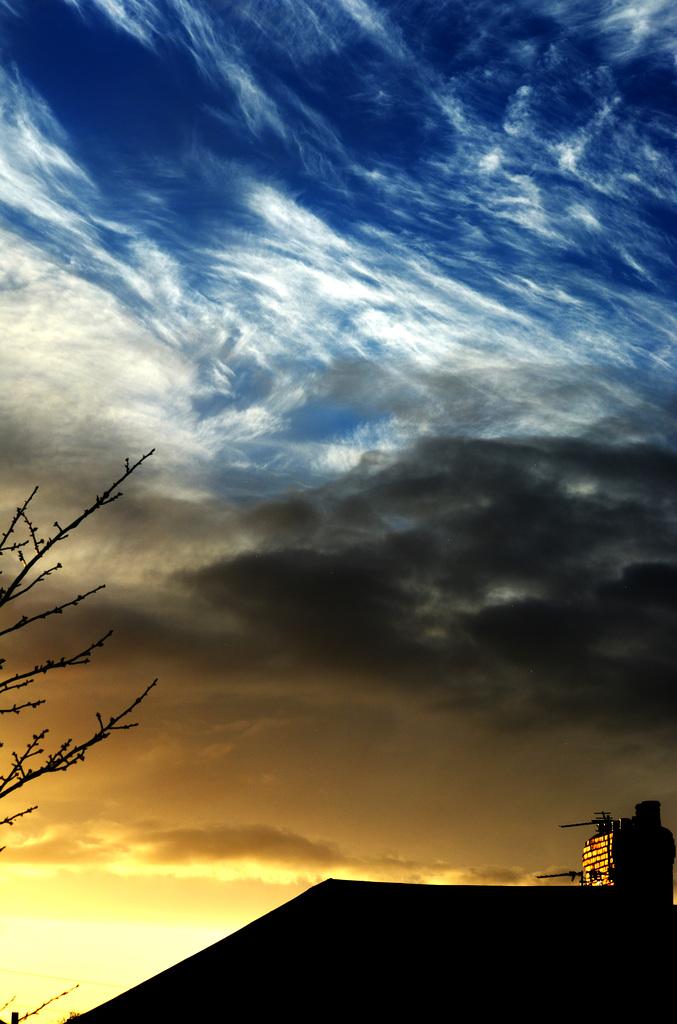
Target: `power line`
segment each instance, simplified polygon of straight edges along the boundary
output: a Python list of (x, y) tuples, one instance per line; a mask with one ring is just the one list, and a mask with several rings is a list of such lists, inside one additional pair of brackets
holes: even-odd
[(0, 972), (16, 974), (34, 977), (48, 978), (54, 980), (72, 981), (84, 984), (97, 985), (105, 987), (115, 987), (122, 990), (126, 987), (114, 984), (89, 981), (82, 979), (76, 979), (68, 977), (46, 975), (31, 972), (17, 971), (6, 969), (0, 969)]

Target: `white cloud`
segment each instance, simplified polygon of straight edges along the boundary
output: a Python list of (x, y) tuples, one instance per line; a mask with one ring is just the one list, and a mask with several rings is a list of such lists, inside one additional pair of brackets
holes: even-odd
[(248, 200), (248, 204), (252, 210), (264, 218), (290, 249), (311, 246), (317, 250), (331, 248), (335, 250), (346, 251), (347, 245), (343, 238), (331, 230), (323, 221), (271, 186), (253, 184)]
[(67, 142), (65, 135), (44, 102), (17, 78), (0, 69), (0, 199), (10, 207), (47, 221), (54, 226), (83, 237), (88, 234), (87, 226), (79, 209), (79, 196), (91, 196), (96, 189), (83, 170), (75, 164), (64, 148)]
[(491, 173), (495, 171), (501, 166), (502, 158), (502, 153), (499, 148), (495, 148), (481, 156), (479, 163), (480, 170), (486, 173)]
[(414, 438), (416, 431), (400, 423), (392, 416), (378, 421), (364, 424), (343, 437), (337, 438), (323, 445), (316, 445), (319, 450), (314, 460), (316, 467), (319, 471), (339, 474), (347, 472), (356, 466), (368, 451), (388, 452), (397, 450)]
[(381, 10), (363, 0), (337, 0), (341, 5), (362, 29), (369, 35), (393, 58), (400, 60), (408, 58), (408, 52), (399, 32), (388, 20)]
[(577, 171), (577, 163), (583, 150), (583, 144), (579, 141), (577, 144), (565, 143), (561, 143), (557, 145), (556, 149), (558, 153), (559, 164), (562, 169), (573, 172)]
[(621, 60), (653, 52), (668, 52), (677, 59), (677, 23), (673, 0), (615, 0), (611, 5), (606, 5), (600, 20), (601, 27), (609, 39), (615, 57)]
[(526, 84), (519, 87), (509, 104), (503, 126), (505, 132), (513, 136), (524, 134), (528, 131), (530, 120), (530, 103), (532, 91), (532, 87)]
[(3, 300), (0, 315), (3, 418), (7, 428), (33, 437), (37, 454), (42, 449), (48, 459), (51, 446), (75, 453), (107, 448), (115, 441), (133, 450), (152, 447), (161, 439), (182, 459), (194, 457), (200, 446), (192, 431), (192, 415), (188, 401), (194, 372), (189, 360), (171, 351), (132, 317), (110, 293), (83, 280), (10, 232), (2, 231), (0, 249), (0, 277)]
[[(487, 367), (498, 350), (510, 361), (537, 363), (550, 356), (568, 365), (595, 357), (630, 365), (630, 344), (649, 307), (644, 296), (617, 293), (608, 282), (594, 292), (586, 275), (557, 265), (557, 255), (585, 244), (595, 256), (612, 253), (649, 281), (659, 260), (669, 261), (657, 237), (636, 232), (632, 198), (640, 189), (668, 196), (670, 168), (639, 127), (621, 123), (613, 81), (607, 77), (583, 127), (546, 138), (542, 112), (550, 94), (537, 74), (513, 94), (503, 127), (491, 126), (459, 103), (451, 86), (424, 65), (416, 72), (422, 108), (440, 124), (440, 113), (459, 130), (414, 168), (353, 164), (332, 121), (283, 88), (269, 94), (218, 21), (218, 8), (168, 0), (176, 16), (172, 30), (151, 4), (98, 1), (101, 14), (146, 45), (157, 48), (161, 31), (172, 45), (186, 46), (209, 79), (230, 84), (237, 97), (237, 117), (254, 133), (273, 130), (301, 155), (307, 170), (322, 153), (349, 178), (356, 174), (377, 214), (372, 225), (326, 217), (259, 172), (200, 151), (162, 168), (166, 178), (189, 190), (208, 181), (215, 193), (231, 186), (236, 216), (211, 210), (202, 223), (199, 247), (166, 230), (169, 212), (152, 178), (143, 195), (105, 194), (73, 157), (69, 140), (43, 102), (16, 78), (6, 77), (0, 144), (0, 195), (12, 209), (49, 228), (42, 236), (48, 259), (31, 250), (36, 276), (26, 287), (27, 309), (49, 310), (42, 329), (37, 314), (25, 326), (44, 351), (44, 363), (27, 356), (25, 370), (54, 389), (60, 374), (84, 381), (103, 374), (102, 416), (127, 431), (176, 433), (178, 449), (234, 458), (240, 466), (265, 456), (306, 472), (309, 466), (349, 464), (369, 447), (405, 444), (413, 429), (393, 414), (349, 438), (335, 438), (320, 456), (311, 441), (286, 442), (283, 430), (310, 396), (315, 376), (339, 357), (381, 361), (405, 375), (470, 365)], [(393, 60), (409, 59), (391, 22), (367, 3), (346, 1), (341, 17), (380, 41)], [(340, 22), (319, 10), (315, 44), (309, 9), (303, 8), (300, 46), (340, 45)], [(73, 338), (73, 368), (49, 349), (48, 337)], [(536, 393), (522, 419), (534, 430), (546, 417)], [(665, 330), (666, 344), (673, 326), (660, 303), (651, 331)], [(76, 398), (71, 407), (64, 401), (66, 422), (82, 422)], [(110, 389), (119, 380), (118, 405), (130, 404), (126, 416), (116, 412)], [(97, 340), (89, 356), (81, 331), (90, 325)], [(598, 314), (598, 301), (615, 310), (613, 324)], [(136, 345), (140, 351), (138, 376), (128, 377)], [(118, 366), (105, 354), (107, 345), (122, 354)], [(265, 25), (263, 6), (245, 13)], [(488, 430), (505, 428), (497, 401), (495, 421)], [(505, 254), (515, 261), (514, 273), (505, 271)], [(260, 370), (266, 381), (263, 392), (254, 378)], [(138, 208), (151, 212), (142, 228)], [(441, 240), (425, 237), (431, 224)]]
[[(89, 3), (95, 5), (119, 29), (132, 36), (145, 45), (151, 45), (159, 29), (159, 20), (157, 10), (145, 0), (89, 0)], [(81, 11), (86, 10), (87, 0), (64, 0)]]

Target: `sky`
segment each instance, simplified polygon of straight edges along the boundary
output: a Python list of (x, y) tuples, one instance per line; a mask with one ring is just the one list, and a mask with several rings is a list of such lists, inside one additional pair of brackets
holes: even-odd
[(115, 633), (89, 664), (35, 682), (48, 704), (3, 723), (4, 752), (46, 725), (54, 742), (81, 736), (159, 679), (136, 715), (139, 726), (92, 750), (85, 764), (5, 800), (4, 813), (39, 804), (2, 836), (3, 963), (0, 990), (21, 1012), (78, 980), (88, 982), (38, 1018), (87, 1009), (274, 908), (326, 877), (439, 883), (534, 884), (536, 874), (577, 868), (586, 831), (557, 829), (601, 810), (627, 817), (641, 799), (661, 800), (664, 824), (677, 829), (676, 711), (677, 508), (675, 99), (677, 19), (665, 0), (0, 0), (0, 465), (3, 520), (39, 484), (32, 515), (44, 532), (80, 512), (135, 459), (156, 450), (123, 486), (124, 497), (85, 522), (61, 548), (63, 568), (25, 599), (28, 613), (104, 583), (107, 588), (77, 607), (18, 633), (6, 649), (8, 669), (74, 652), (112, 628)]

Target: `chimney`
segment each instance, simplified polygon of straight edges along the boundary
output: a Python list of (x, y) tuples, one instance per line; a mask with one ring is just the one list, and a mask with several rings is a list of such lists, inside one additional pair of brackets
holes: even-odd
[(634, 818), (612, 819), (610, 815), (603, 815), (597, 822), (597, 834), (587, 841), (583, 853), (583, 885), (613, 886), (622, 898), (630, 900), (638, 908), (650, 909), (673, 905), (673, 863), (675, 859), (675, 845), (672, 833), (661, 825), (659, 801), (643, 801), (635, 806)]

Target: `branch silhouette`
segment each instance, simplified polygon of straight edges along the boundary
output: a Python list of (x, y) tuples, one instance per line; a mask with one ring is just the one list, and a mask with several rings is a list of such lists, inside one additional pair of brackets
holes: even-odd
[[(62, 568), (61, 561), (50, 565), (45, 561), (56, 546), (66, 539), (92, 515), (121, 497), (120, 485), (153, 454), (154, 448), (132, 464), (125, 459), (124, 472), (65, 527), (55, 520), (53, 533), (44, 539), (32, 515), (31, 505), (38, 491), (36, 486), (23, 504), (17, 508), (0, 539), (0, 557), (15, 554), (21, 568), (5, 585), (0, 585), (0, 610), (21, 598)], [(83, 760), (90, 749), (116, 732), (134, 728), (139, 723), (127, 720), (156, 684), (156, 679), (123, 710), (109, 717), (96, 712), (97, 726), (87, 738), (77, 743), (70, 737), (49, 753), (43, 743), (49, 732), (47, 728), (33, 734), (21, 749), (12, 751), (8, 763), (0, 777), (0, 799), (47, 775), (67, 770)], [(0, 705), (0, 714), (20, 714), (46, 703), (46, 698), (16, 695), (33, 684), (37, 676), (65, 668), (88, 664), (94, 650), (101, 647), (112, 634), (112, 630), (75, 653), (43, 661), (28, 669), (22, 669), (0, 680), (0, 698), (11, 696), (8, 702)], [(20, 615), (14, 622), (0, 629), (0, 638), (77, 606), (104, 588), (103, 584), (43, 611)], [(32, 806), (0, 819), (0, 825), (9, 825), (37, 808)], [(0, 670), (5, 663), (6, 658), (0, 657)]]
[(69, 994), (79, 988), (79, 983), (70, 988), (48, 999), (35, 1009), (25, 1014), (18, 1018), (20, 1022), (29, 1018), (37, 1014), (51, 1004), (61, 998)]

